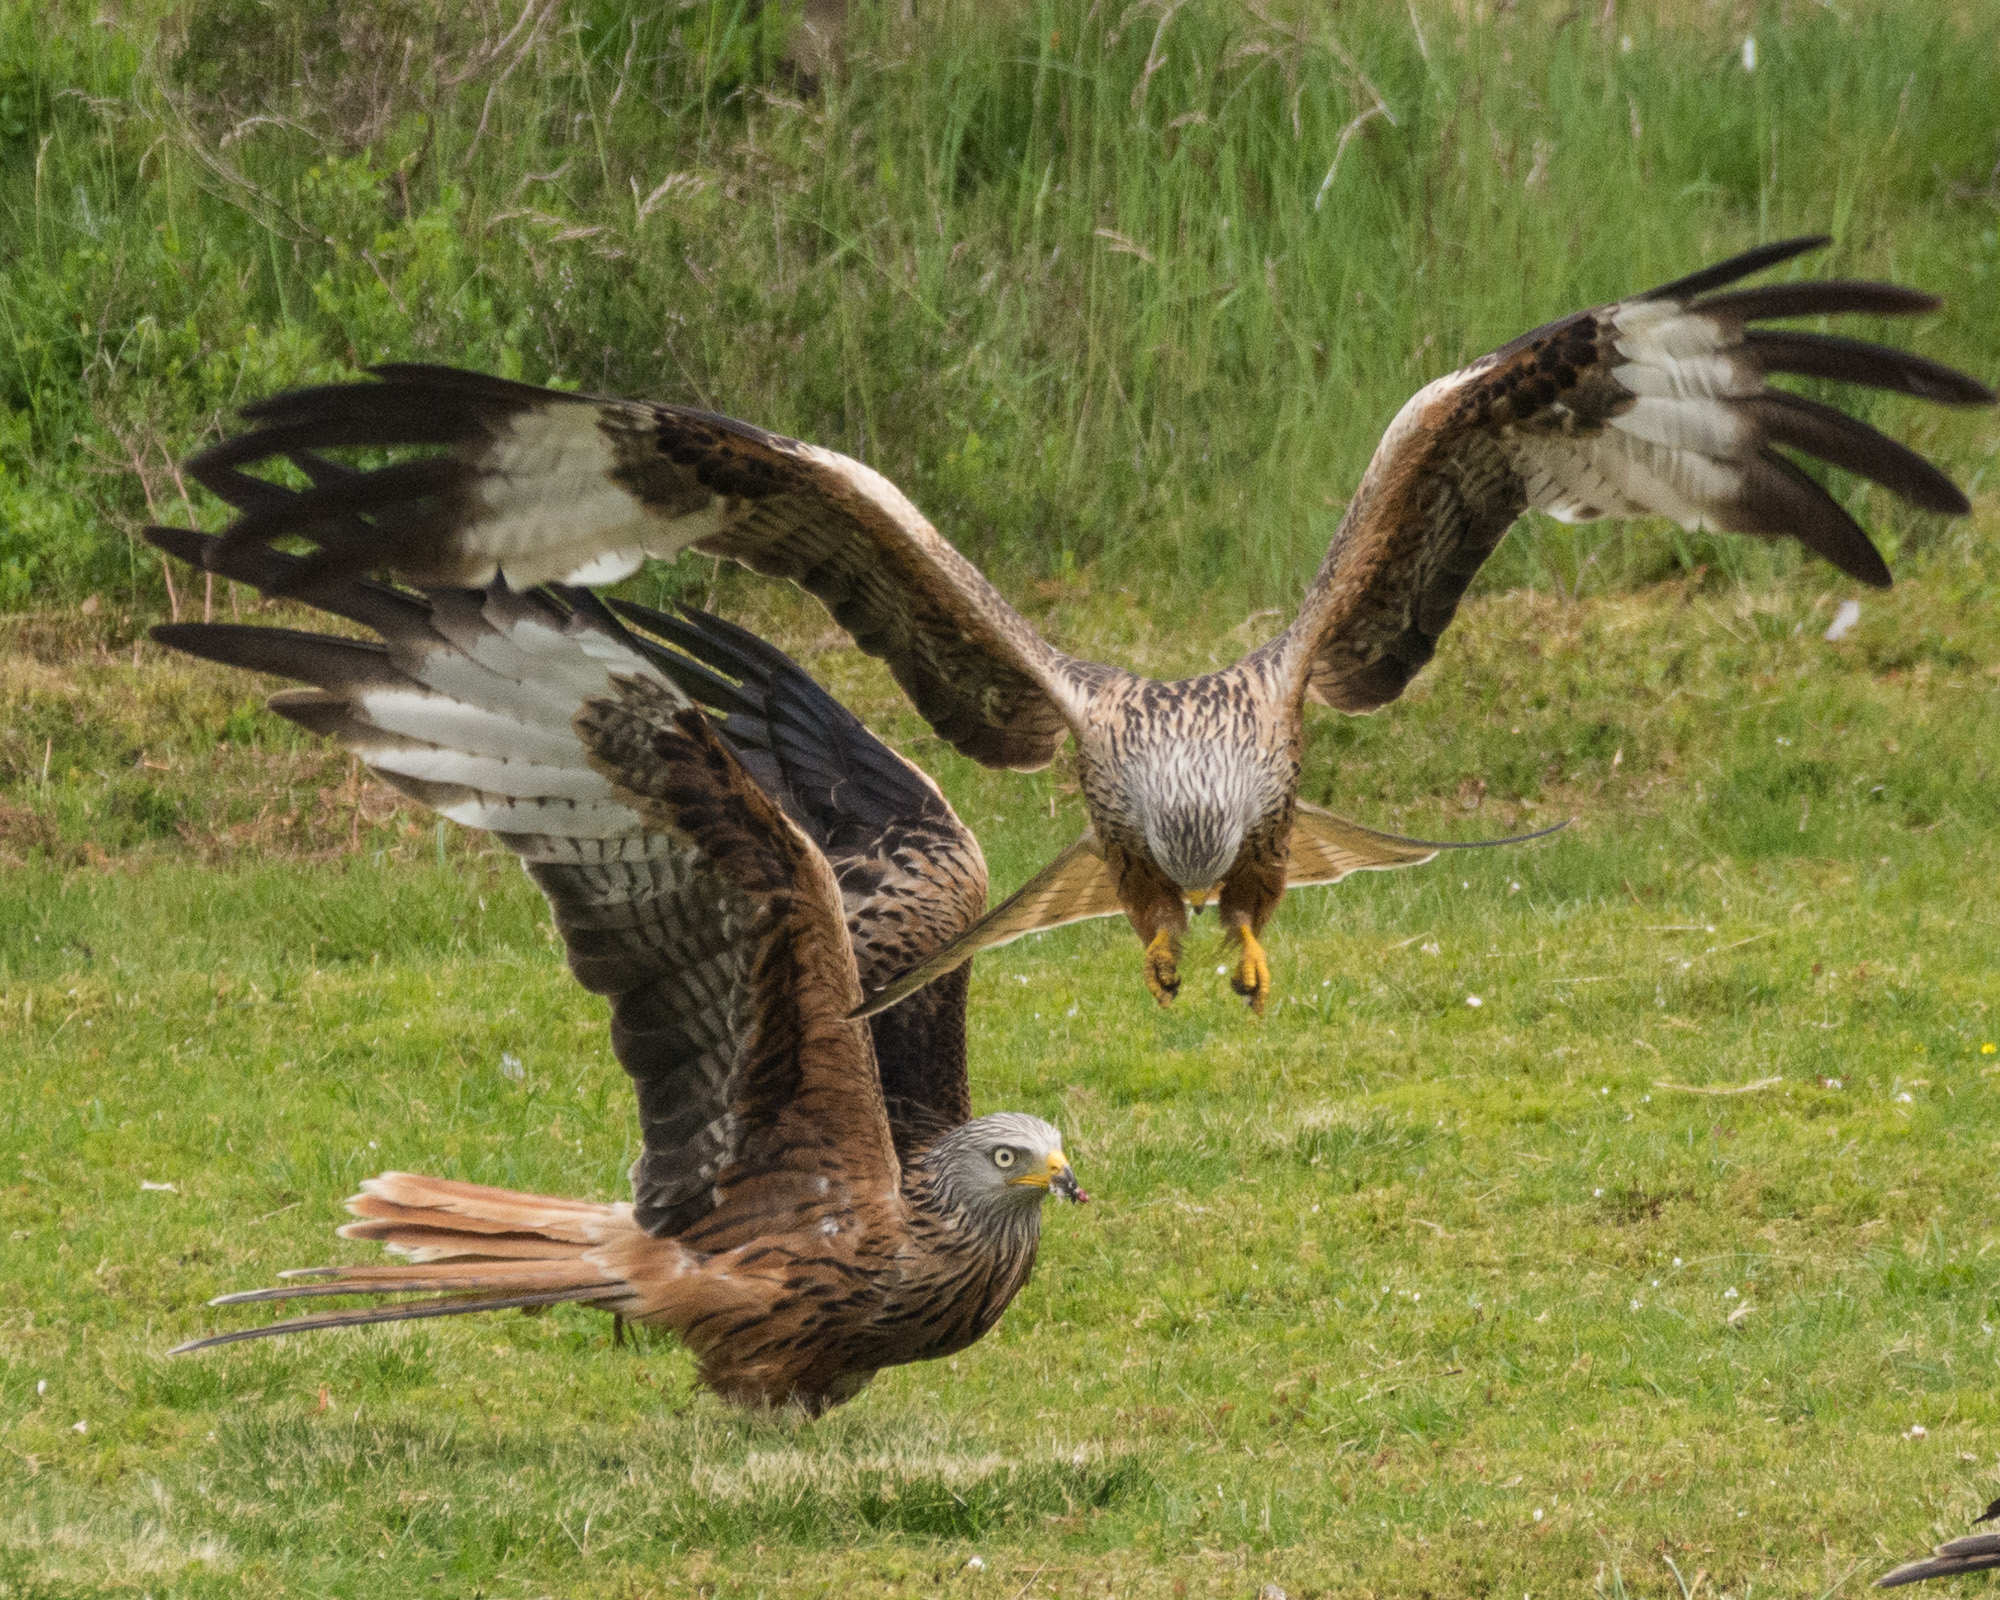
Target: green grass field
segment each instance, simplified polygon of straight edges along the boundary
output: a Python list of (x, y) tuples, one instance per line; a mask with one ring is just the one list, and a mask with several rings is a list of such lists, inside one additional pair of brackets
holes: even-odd
[[(360, 1249), (330, 1236), (358, 1179), (391, 1166), (598, 1198), (621, 1196), (636, 1123), (596, 1002), (570, 982), (532, 886), (491, 843), (443, 830), (258, 708), (269, 686), (164, 655), (140, 636), (168, 613), (286, 619), (228, 586), (174, 588), (134, 534), (148, 517), (218, 524), (171, 467), (256, 395), (397, 357), (699, 402), (862, 454), (904, 485), (1061, 646), (1168, 677), (1224, 663), (1283, 624), (1387, 418), (1421, 382), (1545, 319), (1792, 231), (1840, 236), (1813, 272), (1889, 276), (1946, 294), (1943, 314), (1873, 333), (2000, 378), (1999, 62), (1991, 1), (1315, 6), (1266, 0), (852, 4), (831, 71), (800, 48), (790, 8), (744, 0), (445, 5), (444, 0), (57, 0), (0, 7), (0, 1323), (0, 1596), (889, 1597), (1425, 1597), (1848, 1597), (2000, 1495), (2000, 634), (1994, 417), (1840, 396), (1953, 471), (1978, 509), (1946, 526), (1838, 484), (1899, 573), (1843, 644), (1820, 638), (1847, 589), (1788, 552), (1648, 528), (1518, 528), (1406, 699), (1367, 720), (1315, 712), (1304, 796), (1381, 827), (1466, 839), (1576, 820), (1554, 839), (1292, 896), (1269, 932), (1278, 1000), (1254, 1021), (1192, 938), (1180, 1004), (1154, 1008), (1123, 924), (1077, 926), (983, 959), (972, 992), (974, 1098), (1059, 1122), (1094, 1204), (1049, 1213), (1040, 1268), (994, 1335), (953, 1361), (895, 1372), (818, 1424), (736, 1416), (699, 1391), (675, 1346), (572, 1308), (163, 1357), (175, 1342), (259, 1317), (201, 1302)], [(1068, 773), (996, 777), (958, 760), (809, 604), (693, 561), (636, 587), (699, 594), (782, 643), (945, 785), (1008, 890), (1082, 824)]]
[[(1754, 590), (1714, 580), (1577, 603), (1517, 594), (1475, 602), (1412, 695), (1370, 720), (1317, 717), (1306, 792), (1368, 820), (1463, 838), (1576, 816), (1555, 840), (1293, 895), (1270, 937), (1281, 1001), (1260, 1025), (1197, 958), (1176, 1009), (1154, 1008), (1122, 924), (1066, 929), (982, 961), (972, 1002), (977, 1105), (1033, 1108), (1061, 1123), (1095, 1204), (1051, 1213), (1041, 1267), (993, 1337), (951, 1362), (897, 1371), (818, 1425), (746, 1419), (692, 1389), (689, 1362), (663, 1337), (616, 1349), (607, 1317), (569, 1309), (163, 1358), (175, 1341), (261, 1315), (200, 1302), (360, 1248), (329, 1239), (357, 1178), (393, 1166), (600, 1198), (620, 1195), (635, 1122), (596, 1002), (573, 986), (520, 871), (352, 788), (342, 809), (311, 786), (345, 765), (303, 749), (224, 672), (92, 640), (87, 622), (18, 625), (6, 696), (17, 727), (95, 726), (103, 746), (8, 791), (18, 859), (24, 816), (44, 832), (0, 882), (0, 1049), (11, 1064), (5, 1126), (9, 1302), (0, 1332), (1, 1594), (1241, 1595), (1274, 1581), (1293, 1595), (1828, 1595), (1965, 1524), (2000, 1486), (2000, 1219), (1996, 1219), (2000, 674), (1990, 513), (1965, 563), (1919, 563), (1843, 645), (1820, 641), (1836, 595), (1803, 580)], [(942, 776), (1009, 886), (1081, 821), (1063, 776), (995, 778), (941, 753), (874, 667), (832, 643), (817, 613), (750, 589), (749, 613)], [(1043, 618), (1059, 636), (1171, 672), (1235, 650), (1241, 634), (1118, 621), (1093, 632), (1082, 602)]]

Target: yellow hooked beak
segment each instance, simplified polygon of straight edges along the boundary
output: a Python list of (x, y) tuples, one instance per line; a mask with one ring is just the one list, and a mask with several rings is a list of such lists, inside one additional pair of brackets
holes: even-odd
[(1041, 1188), (1068, 1200), (1074, 1204), (1087, 1202), (1088, 1196), (1077, 1183), (1070, 1165), (1062, 1151), (1049, 1152), (1045, 1168), (1008, 1180), (1010, 1186), (1028, 1186)]

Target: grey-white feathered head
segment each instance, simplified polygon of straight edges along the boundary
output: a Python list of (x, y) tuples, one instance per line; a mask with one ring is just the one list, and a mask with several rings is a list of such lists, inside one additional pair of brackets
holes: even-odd
[(1021, 1112), (1002, 1112), (974, 1119), (944, 1135), (925, 1155), (924, 1162), (953, 1201), (974, 1212), (1005, 1215), (1033, 1210), (1052, 1193), (1077, 1204), (1088, 1199), (1077, 1183), (1063, 1148), (1061, 1132), (1044, 1120)]

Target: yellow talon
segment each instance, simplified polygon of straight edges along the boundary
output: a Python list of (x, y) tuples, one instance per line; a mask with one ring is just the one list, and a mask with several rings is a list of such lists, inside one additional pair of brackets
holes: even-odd
[(1169, 1005), (1179, 993), (1180, 983), (1177, 962), (1177, 941), (1171, 929), (1162, 928), (1156, 932), (1145, 951), (1145, 978), (1148, 987), (1161, 1006)]
[(1231, 930), (1232, 936), (1241, 944), (1241, 956), (1231, 980), (1232, 990), (1246, 998), (1253, 1013), (1262, 1015), (1271, 984), (1270, 973), (1265, 953), (1252, 931), (1245, 925)]

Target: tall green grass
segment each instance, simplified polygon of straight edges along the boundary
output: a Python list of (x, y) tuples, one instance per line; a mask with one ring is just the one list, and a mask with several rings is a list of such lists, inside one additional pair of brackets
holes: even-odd
[[(807, 72), (791, 13), (745, 0), (662, 7), (621, 0), (542, 0), (522, 11), (420, 0), (153, 0), (104, 18), (77, 0), (0, 15), (0, 604), (20, 608), (101, 591), (151, 612), (167, 602), (157, 561), (130, 538), (147, 515), (185, 515), (172, 463), (258, 394), (387, 358), (446, 360), (518, 376), (700, 402), (865, 456), (904, 484), (952, 538), (1011, 582), (1088, 567), (1154, 601), (1283, 606), (1310, 572), (1384, 422), (1420, 383), (1553, 314), (1670, 276), (1762, 237), (1824, 229), (1840, 240), (1825, 269), (1892, 275), (1946, 294), (1944, 315), (1898, 334), (1990, 377), (2000, 366), (1993, 118), (2000, 77), (1979, 6), (1668, 8), (1645, 15), (1558, 6), (1326, 8), (1246, 0), (1108, 6), (1097, 0), (850, 6), (833, 67)], [(1701, 560), (1753, 577), (1791, 560), (1654, 529), (1634, 537), (1536, 522), (1502, 550), (1488, 584), (1604, 588)], [(1886, 424), (1979, 484), (1995, 450), (1989, 422), (1884, 404)], [(1856, 506), (1893, 548), (1936, 529), (1856, 491)]]

